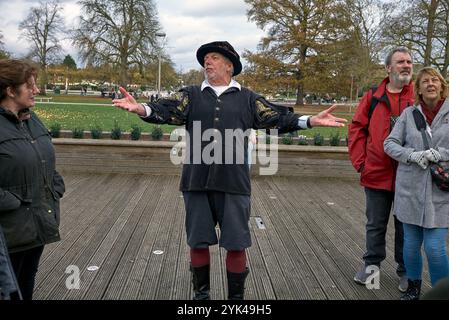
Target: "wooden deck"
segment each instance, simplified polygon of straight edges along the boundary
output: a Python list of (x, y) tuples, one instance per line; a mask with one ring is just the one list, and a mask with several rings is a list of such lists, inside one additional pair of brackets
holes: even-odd
[[(179, 176), (160, 175), (86, 174), (65, 173), (67, 191), (62, 203), (61, 233), (63, 241), (46, 246), (36, 281), (35, 299), (108, 299), (166, 299), (187, 300), (191, 298), (190, 274), (188, 270), (189, 258), (184, 229), (184, 206), (181, 194), (178, 190)], [(258, 177), (253, 179), (252, 212), (250, 223), (253, 245), (248, 251), (248, 263), (251, 270), (246, 285), (246, 299), (320, 299), (399, 299), (393, 256), (393, 229), (391, 223), (387, 237), (387, 258), (381, 267), (380, 290), (370, 290), (354, 283), (352, 279), (360, 264), (364, 249), (364, 192), (356, 180), (320, 179), (294, 177)], [(211, 295), (213, 299), (225, 299), (226, 274), (224, 264), (225, 251), (215, 246), (211, 248), (212, 269), (211, 276)], [(70, 265), (80, 268), (80, 289), (67, 289), (66, 280), (71, 274), (65, 272)], [(259, 229), (255, 219), (260, 217), (267, 229)], [(427, 271), (424, 276), (424, 292), (429, 288)], [(88, 271), (88, 266), (99, 266), (97, 271)], [(157, 250), (162, 250), (164, 254), (153, 254)]]

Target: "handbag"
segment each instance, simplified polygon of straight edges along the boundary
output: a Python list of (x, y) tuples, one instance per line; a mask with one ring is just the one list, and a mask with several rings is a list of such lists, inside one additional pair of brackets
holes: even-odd
[[(441, 161), (437, 163), (430, 163), (430, 170), (433, 182), (435, 183), (440, 190), (445, 191), (449, 191), (449, 161)], [(421, 133), (423, 140), (425, 150), (429, 149), (429, 143), (427, 137), (425, 133), (426, 127), (426, 122), (424, 117), (418, 109), (414, 109), (413, 114), (414, 120), (417, 128)]]

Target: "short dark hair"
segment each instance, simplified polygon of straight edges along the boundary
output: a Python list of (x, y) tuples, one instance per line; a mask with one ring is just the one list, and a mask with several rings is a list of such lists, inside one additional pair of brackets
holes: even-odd
[(10, 59), (4, 59), (0, 61), (0, 103), (6, 98), (7, 92), (7, 88), (10, 87), (17, 92), (19, 86), (29, 81), (31, 77), (37, 78), (38, 69), (28, 62), (20, 60)]
[(410, 57), (412, 57), (411, 52), (407, 47), (399, 46), (401, 47), (396, 47), (391, 50), (387, 55), (385, 59), (385, 65), (386, 67), (390, 65), (391, 65), (392, 60), (392, 56), (397, 52), (406, 53), (410, 55)]

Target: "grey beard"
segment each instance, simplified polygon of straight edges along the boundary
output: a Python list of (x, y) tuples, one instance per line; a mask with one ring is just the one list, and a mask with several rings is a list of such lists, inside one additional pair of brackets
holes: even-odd
[(412, 77), (411, 75), (407, 76), (402, 76), (398, 73), (392, 73), (391, 76), (394, 81), (396, 84), (400, 84), (402, 86), (406, 85), (409, 83), (410, 83)]

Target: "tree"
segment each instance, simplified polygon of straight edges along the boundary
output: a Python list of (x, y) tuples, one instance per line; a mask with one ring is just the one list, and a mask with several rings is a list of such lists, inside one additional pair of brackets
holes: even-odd
[(449, 65), (449, 0), (410, 0), (407, 5), (395, 3), (390, 3), (389, 6), (395, 13), (392, 18), (386, 24), (384, 30), (384, 35), (386, 43), (390, 45), (404, 45), (410, 48), (414, 53), (415, 61), (426, 66), (435, 66), (446, 78)]
[(197, 85), (201, 84), (204, 79), (204, 71), (192, 69), (187, 72), (181, 75), (182, 84), (186, 86)]
[(247, 13), (249, 20), (254, 21), (261, 28), (267, 31), (267, 36), (262, 39), (259, 46), (261, 52), (256, 56), (249, 52), (244, 56), (251, 61), (257, 60), (262, 69), (259, 73), (273, 75), (279, 78), (283, 77), (292, 78), (297, 94), (296, 103), (302, 105), (304, 101), (305, 85), (309, 79), (317, 79), (316, 66), (320, 65), (325, 66), (329, 61), (323, 60), (330, 58), (333, 64), (333, 57), (320, 55), (328, 46), (342, 40), (343, 28), (347, 25), (341, 8), (343, 2), (336, 0), (316, 0), (312, 1), (294, 0), (244, 0), (250, 7)]
[(8, 53), (4, 50), (4, 43), (2, 39), (5, 37), (3, 35), (0, 30), (0, 59), (3, 59), (9, 57)]
[(41, 75), (40, 80), (41, 94), (45, 94), (45, 92), (48, 77), (47, 74), (47, 68), (48, 64), (56, 60), (61, 50), (58, 39), (64, 30), (64, 21), (61, 15), (62, 8), (58, 1), (44, 2), (40, 1), (38, 7), (32, 7), (27, 17), (20, 23), (19, 28), (22, 32), (22, 36), (30, 42), (31, 46), (30, 58), (36, 58), (41, 68)]
[(439, 9), (437, 12), (435, 32), (436, 38), (435, 52), (439, 52), (435, 58), (435, 63), (439, 68), (442, 74), (445, 79), (448, 75), (449, 67), (449, 0), (441, 0)]
[(76, 70), (77, 68), (76, 62), (74, 60), (71, 56), (72, 55), (66, 55), (64, 59), (62, 64), (67, 67), (67, 68)]
[(385, 75), (384, 69), (381, 63), (380, 55), (383, 50), (384, 45), (382, 41), (382, 28), (384, 21), (389, 21), (391, 13), (388, 8), (383, 6), (383, 1), (375, 0), (346, 0), (344, 6), (345, 14), (349, 23), (346, 32), (346, 40), (344, 46), (340, 49), (344, 56), (343, 66), (348, 72), (345, 79), (351, 79), (347, 86), (349, 89), (350, 98), (357, 98), (357, 94), (353, 94), (355, 88), (355, 93), (366, 90), (381, 81)]
[(156, 10), (152, 0), (82, 0), (78, 2), (82, 7), (83, 14), (80, 18), (79, 26), (74, 32), (73, 39), (75, 44), (80, 48), (83, 61), (93, 65), (97, 65), (110, 62), (118, 68), (122, 85), (129, 83), (128, 68), (138, 65), (142, 71), (143, 66), (155, 60), (158, 47), (156, 34), (160, 29)]

